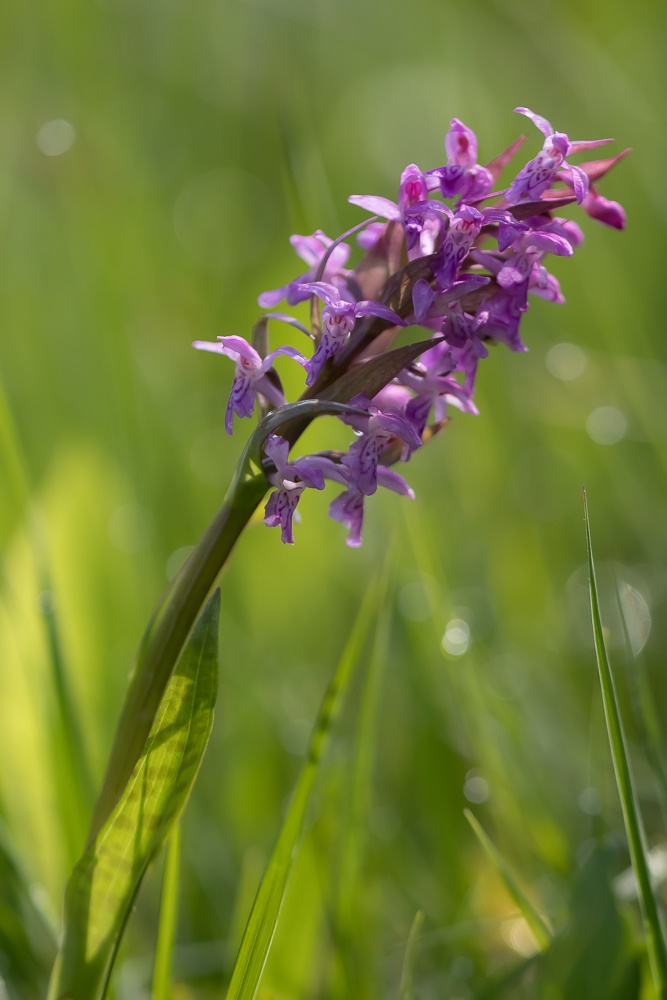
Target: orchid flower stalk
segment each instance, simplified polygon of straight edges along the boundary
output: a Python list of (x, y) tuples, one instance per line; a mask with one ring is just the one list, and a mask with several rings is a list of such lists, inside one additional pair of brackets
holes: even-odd
[[(533, 294), (561, 304), (564, 300), (558, 281), (547, 269), (548, 255), (570, 257), (584, 238), (578, 225), (557, 212), (576, 202), (595, 220), (619, 229), (626, 223), (621, 206), (602, 198), (594, 187), (629, 150), (612, 158), (573, 165), (565, 158), (612, 140), (572, 142), (542, 117), (524, 108), (515, 109), (533, 121), (546, 137), (541, 151), (516, 173), (504, 189), (496, 184), (521, 147), (521, 139), (482, 166), (477, 161), (478, 141), (473, 131), (455, 117), (445, 137), (447, 165), (423, 171), (412, 163), (401, 174), (396, 201), (373, 195), (351, 196), (348, 201), (374, 215), (334, 240), (318, 230), (311, 236), (292, 236), (290, 242), (309, 269), (279, 289), (259, 295), (260, 305), (272, 309), (283, 299), (289, 306), (311, 300), (311, 330), (289, 314), (270, 312), (259, 318), (249, 341), (237, 335), (221, 335), (216, 342), (195, 341), (195, 348), (231, 359), (236, 364), (225, 429), (232, 434), (234, 417), (249, 418), (257, 407), (262, 418), (249, 442), (223, 505), (162, 601), (144, 638), (115, 743), (108, 774), (129, 774), (139, 745), (146, 734), (173, 666), (198, 612), (242, 531), (270, 489), (264, 520), (269, 527), (280, 527), (282, 541), (293, 544), (295, 512), (309, 489), (323, 490), (326, 479), (343, 489), (331, 502), (329, 514), (348, 529), (347, 544), (360, 546), (366, 501), (380, 485), (410, 499), (415, 493), (392, 465), (405, 462), (446, 426), (452, 408), (477, 413), (473, 397), (478, 364), (499, 341), (514, 351), (526, 351), (518, 327)], [(292, 459), (291, 451), (306, 427), (316, 416), (334, 413), (356, 433), (346, 454), (333, 451)], [(273, 363), (284, 354), (304, 368), (305, 386), (299, 401), (288, 403)], [(268, 350), (268, 328), (278, 320), (302, 331), (313, 347), (311, 358), (286, 344)], [(97, 830), (121, 790), (117, 779), (104, 785), (92, 826)], [(425, 332), (417, 342), (400, 347), (400, 334), (413, 326)], [(347, 240), (355, 234), (360, 253), (355, 268), (347, 268), (354, 249)], [(144, 725), (136, 727), (137, 710)]]
[[(265, 525), (279, 528), (283, 543), (294, 544), (294, 521), (310, 490), (325, 490), (327, 481), (337, 488), (328, 513), (347, 530), (347, 545), (361, 545), (367, 503), (380, 486), (410, 500), (415, 493), (394, 465), (407, 462), (447, 425), (452, 409), (476, 414), (474, 394), (478, 365), (499, 341), (514, 351), (526, 351), (519, 328), (533, 294), (559, 304), (564, 301), (557, 279), (547, 271), (549, 256), (571, 257), (584, 236), (578, 225), (557, 213), (575, 202), (596, 221), (621, 230), (626, 222), (621, 206), (600, 196), (596, 185), (623, 155), (576, 165), (569, 162), (572, 155), (611, 140), (572, 142), (545, 119), (524, 108), (515, 109), (535, 123), (545, 137), (543, 147), (500, 188), (499, 179), (523, 145), (521, 139), (482, 166), (478, 161), (478, 140), (470, 128), (455, 117), (445, 138), (447, 164), (424, 171), (411, 163), (400, 176), (396, 200), (376, 195), (351, 195), (349, 202), (371, 215), (334, 240), (318, 230), (311, 236), (292, 236), (290, 242), (308, 269), (280, 288), (260, 294), (258, 303), (265, 309), (310, 302), (311, 327), (287, 313), (268, 312), (259, 318), (249, 339), (228, 332), (213, 342), (195, 341), (194, 348), (221, 356), (221, 377), (229, 360), (235, 365), (225, 424), (230, 434), (257, 411), (261, 419), (248, 442), (222, 506), (155, 610), (138, 654), (90, 832), (91, 843), (112, 812), (130, 778), (180, 654), (203, 605), (243, 529), (269, 492), (264, 509)], [(322, 414), (336, 417), (352, 428), (348, 451), (331, 450), (296, 457), (291, 454), (307, 425)], [(288, 402), (275, 364), (286, 356), (304, 369), (304, 390), (298, 401)], [(302, 350), (283, 344), (269, 350), (268, 335), (276, 323), (289, 324), (304, 335)], [(403, 332), (417, 327), (421, 334), (401, 344)]]

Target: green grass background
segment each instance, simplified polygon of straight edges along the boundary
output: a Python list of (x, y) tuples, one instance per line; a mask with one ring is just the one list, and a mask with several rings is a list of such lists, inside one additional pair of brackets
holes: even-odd
[[(389, 561), (390, 636), (373, 736), (372, 791), (364, 805), (366, 843), (348, 902), (337, 900), (341, 859), (353, 825), (348, 808), (362, 685), (353, 693), (329, 757), (260, 994), (268, 998), (397, 996), (405, 945), (417, 909), (426, 917), (414, 958), (416, 996), (470, 999), (530, 949), (511, 902), (464, 819), (465, 791), (487, 799), (472, 806), (541, 909), (563, 926), (571, 895), (605, 918), (605, 955), (632, 956), (633, 904), (616, 920), (601, 845), (611, 845), (611, 875), (628, 864), (605, 733), (588, 618), (581, 485), (588, 489), (601, 588), (650, 843), (666, 840), (660, 794), (632, 720), (627, 661), (614, 603), (612, 567), (646, 601), (651, 625), (643, 655), (659, 717), (667, 706), (664, 672), (667, 552), (664, 308), (665, 8), (652, 2), (416, 3), (334, 0), (106, 0), (13, 3), (0, 10), (0, 148), (2, 461), (0, 465), (0, 818), (38, 899), (57, 925), (65, 880), (82, 847), (92, 796), (102, 777), (134, 650), (178, 549), (194, 544), (220, 502), (251, 424), (227, 438), (222, 427), (232, 365), (191, 350), (191, 340), (248, 333), (259, 312), (255, 297), (298, 273), (287, 236), (322, 228), (332, 237), (361, 219), (348, 193), (394, 195), (405, 163), (441, 165), (445, 130), (455, 114), (477, 131), (482, 162), (526, 130), (532, 156), (540, 134), (511, 111), (526, 104), (578, 139), (612, 135), (635, 152), (604, 181), (603, 192), (626, 205), (629, 227), (621, 235), (577, 214), (587, 239), (574, 258), (553, 264), (568, 302), (559, 307), (535, 299), (522, 327), (527, 356), (496, 348), (479, 371), (478, 418), (457, 414), (442, 436), (414, 457), (407, 472), (417, 501), (379, 495), (369, 502), (363, 549), (346, 549), (342, 527), (325, 516), (329, 497), (306, 496), (293, 550), (259, 524), (246, 531), (222, 580), (220, 696), (213, 737), (183, 825), (181, 904), (175, 967), (179, 998), (221, 996), (257, 880), (277, 832), (320, 699), (370, 580)], [(143, 996), (155, 944), (160, 872), (153, 870), (144, 888), (119, 960), (117, 997)], [(47, 628), (54, 625), (80, 728), (85, 781), (63, 754)], [(628, 421), (624, 439), (607, 447), (589, 437), (586, 420), (597, 407), (615, 407)], [(587, 361), (580, 378), (559, 381), (545, 366), (548, 349), (563, 341), (580, 345)], [(67, 153), (45, 157), (35, 141), (41, 125), (61, 117), (73, 125), (77, 138)], [(449, 620), (467, 619), (472, 639), (464, 656), (446, 655), (440, 642)], [(323, 419), (306, 441), (317, 448), (347, 439), (333, 419)], [(582, 965), (604, 997), (604, 962), (591, 944)], [(301, 380), (286, 361), (280, 369), (294, 398)], [(530, 980), (499, 995), (541, 995)], [(637, 629), (647, 631), (646, 607), (634, 600)], [(52, 579), (34, 569), (38, 549)]]

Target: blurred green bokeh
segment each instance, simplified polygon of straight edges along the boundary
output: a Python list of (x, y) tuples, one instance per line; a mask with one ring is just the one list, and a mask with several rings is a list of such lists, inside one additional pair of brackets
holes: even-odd
[[(319, 702), (364, 591), (389, 557), (393, 628), (378, 727), (368, 861), (355, 912), (356, 942), (335, 940), (330, 914), (358, 705), (349, 706), (294, 876), (261, 993), (265, 997), (397, 996), (404, 945), (417, 908), (426, 913), (414, 974), (419, 997), (475, 997), (486, 981), (532, 949), (498, 878), (490, 872), (461, 811), (470, 802), (535, 897), (556, 922), (584, 878), (609, 886), (582, 864), (596, 840), (615, 839), (612, 875), (628, 864), (605, 734), (588, 619), (581, 486), (586, 483), (615, 665), (651, 844), (666, 840), (660, 796), (634, 720), (614, 590), (616, 573), (662, 719), (667, 708), (664, 656), (667, 641), (666, 368), (660, 259), (667, 213), (661, 186), (667, 154), (664, 4), (581, 1), (377, 4), (344, 0), (110, 0), (10, 3), (0, 9), (0, 216), (3, 232), (0, 467), (0, 813), (4, 829), (42, 904), (57, 922), (65, 881), (82, 846), (93, 792), (100, 783), (135, 648), (157, 596), (220, 502), (251, 424), (227, 438), (222, 427), (232, 365), (192, 350), (191, 340), (251, 331), (258, 293), (294, 277), (299, 267), (286, 238), (322, 227), (332, 237), (362, 219), (347, 194), (376, 193), (393, 198), (405, 163), (442, 164), (444, 132), (455, 114), (477, 131), (483, 163), (525, 130), (532, 156), (540, 135), (511, 109), (526, 104), (578, 139), (612, 135), (635, 152), (603, 181), (603, 193), (626, 206), (629, 228), (620, 234), (577, 214), (587, 239), (574, 258), (553, 263), (568, 302), (560, 307), (535, 299), (522, 327), (527, 356), (494, 348), (479, 375), (479, 418), (460, 415), (408, 468), (416, 502), (379, 495), (369, 504), (363, 549), (346, 549), (343, 529), (325, 516), (329, 497), (306, 497), (293, 550), (260, 525), (247, 530), (222, 580), (220, 696), (214, 734), (184, 822), (182, 900), (176, 967), (182, 997), (219, 996)], [(154, 950), (159, 873), (151, 873), (129, 930), (115, 986), (117, 997), (143, 996)], [(54, 624), (81, 731), (84, 778), (65, 774), (47, 627)], [(323, 419), (303, 447), (341, 445), (348, 437), (333, 419)], [(280, 368), (293, 398), (301, 381), (288, 362)]]

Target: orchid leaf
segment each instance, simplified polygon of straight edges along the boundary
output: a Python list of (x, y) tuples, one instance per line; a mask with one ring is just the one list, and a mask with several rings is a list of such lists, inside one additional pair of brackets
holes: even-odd
[(549, 212), (556, 211), (573, 203), (577, 200), (574, 195), (561, 194), (558, 190), (545, 193), (544, 197), (535, 201), (525, 202), (520, 202), (519, 204), (508, 206), (508, 209), (515, 218), (519, 221), (526, 218), (545, 214)]
[(51, 981), (50, 1000), (98, 1000), (104, 995), (116, 951), (134, 899), (147, 868), (184, 807), (197, 774), (211, 731), (217, 688), (220, 591), (214, 593), (199, 618), (170, 679), (145, 745), (122, 795), (96, 837), (90, 843), (73, 871), (65, 896), (64, 937)]
[(362, 393), (372, 399), (379, 391), (391, 381), (416, 358), (439, 343), (439, 339), (431, 339), (395, 349), (377, 356), (357, 365), (342, 375), (319, 393), (319, 400), (332, 400), (347, 401)]

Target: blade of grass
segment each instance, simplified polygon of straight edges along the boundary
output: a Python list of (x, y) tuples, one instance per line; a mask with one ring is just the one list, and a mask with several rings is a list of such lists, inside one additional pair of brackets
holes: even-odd
[(391, 629), (392, 607), (387, 598), (387, 586), (394, 545), (389, 547), (379, 588), (377, 621), (361, 696), (354, 757), (344, 815), (341, 820), (340, 851), (336, 874), (332, 881), (333, 898), (331, 906), (332, 930), (336, 945), (332, 952), (332, 962), (342, 965), (348, 982), (354, 982), (357, 1000), (364, 1000), (374, 995), (374, 958), (368, 944), (374, 934), (372, 905), (373, 893), (363, 888), (368, 846), (369, 816), (372, 808), (373, 786), (373, 770), (378, 734), (378, 726), (383, 674), (387, 660)]
[(178, 916), (179, 882), (181, 843), (180, 823), (176, 823), (168, 842), (163, 879), (163, 884), (152, 993), (153, 1000), (172, 1000), (172, 966)]
[[(47, 540), (38, 509), (32, 498), (30, 476), (19, 433), (15, 424), (4, 386), (0, 379), (0, 466), (9, 484), (9, 493), (13, 501), (13, 515), (17, 522), (24, 521), (39, 601), (40, 618), (44, 633), (55, 699), (55, 716), (51, 721), (53, 745), (51, 757), (53, 764), (53, 783), (58, 792), (57, 800), (64, 805), (62, 829), (72, 861), (78, 854), (93, 796), (93, 785), (83, 738), (61, 644), (51, 580), (50, 561)], [(12, 584), (0, 556), (0, 577), (4, 588), (10, 591)]]
[(416, 947), (423, 924), (424, 920), (424, 912), (418, 909), (413, 920), (407, 940), (402, 970), (399, 993), (400, 1000), (412, 1000), (413, 992), (414, 966)]
[(142, 752), (124, 792), (109, 817), (76, 866), (66, 890), (63, 941), (51, 981), (50, 999), (97, 1000), (105, 994), (113, 962), (131, 907), (146, 870), (185, 805), (197, 773), (210, 734), (217, 688), (220, 593), (218, 589), (206, 605), (176, 666)]
[(368, 829), (368, 816), (372, 806), (373, 769), (376, 746), (383, 672), (387, 660), (391, 629), (392, 608), (387, 599), (387, 585), (391, 555), (388, 555), (383, 573), (378, 602), (380, 608), (362, 694), (350, 793), (350, 806), (342, 844), (338, 888), (337, 914), (338, 932), (348, 939), (354, 922), (354, 916), (360, 905), (359, 879), (364, 867)]
[[(4, 826), (0, 824), (0, 953), (2, 957), (2, 975), (7, 984), (7, 995), (33, 1000), (43, 997), (57, 948), (55, 933), (35, 900), (30, 881), (9, 843)], [(5, 996), (0, 985), (0, 997)]]
[(322, 701), (311, 736), (305, 760), (275, 846), (258, 890), (243, 936), (225, 1000), (254, 1000), (277, 926), (291, 868), (298, 849), (306, 813), (314, 783), (335, 722), (366, 641), (371, 622), (378, 608), (379, 589), (376, 583), (369, 588), (337, 667)]
[(661, 999), (667, 998), (667, 951), (662, 918), (650, 876), (647, 845), (622, 722), (612, 674), (606, 650), (600, 612), (591, 538), (587, 497), (584, 489), (584, 509), (592, 621), (596, 653), (607, 731), (633, 869), (637, 880), (648, 954), (656, 990)]
[(553, 938), (552, 930), (527, 897), (517, 881), (512, 871), (476, 818), (469, 809), (464, 809), (464, 814), (488, 857), (500, 876), (509, 894), (521, 912), (536, 940), (541, 952), (547, 950)]

